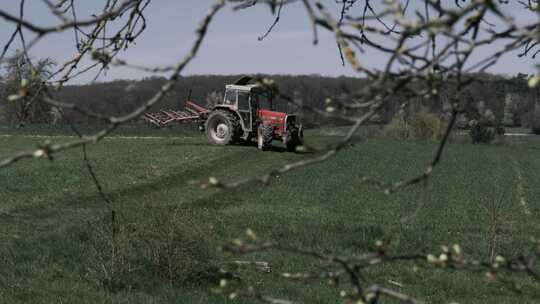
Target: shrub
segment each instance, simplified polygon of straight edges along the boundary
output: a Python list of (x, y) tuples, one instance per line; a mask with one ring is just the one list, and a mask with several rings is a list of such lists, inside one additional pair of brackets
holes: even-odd
[(534, 112), (532, 116), (531, 127), (531, 131), (533, 134), (540, 135), (540, 108), (537, 108)]
[(437, 114), (433, 113), (421, 112), (415, 115), (411, 122), (411, 127), (412, 135), (417, 138), (428, 140), (434, 140), (440, 137), (443, 131), (442, 128), (442, 124)]
[(491, 143), (495, 138), (496, 133), (496, 128), (489, 123), (483, 120), (473, 120), (470, 124), (470, 130), (469, 134), (472, 140), (472, 144), (481, 143)]
[(183, 285), (198, 284), (202, 281), (207, 280), (214, 271), (215, 251), (212, 244), (213, 234), (210, 227), (196, 217), (194, 213), (186, 209), (175, 209), (154, 207), (138, 210), (137, 214), (129, 215), (123, 214), (113, 229), (109, 217), (97, 224), (101, 226), (95, 239), (96, 269), (98, 280), (103, 286), (113, 290), (139, 288), (149, 284), (158, 279), (165, 279), (172, 283)]
[(495, 127), (495, 131), (496, 135), (500, 136), (504, 136), (506, 132), (506, 131), (505, 127), (501, 124), (497, 124)]
[(385, 126), (383, 131), (384, 135), (391, 137), (400, 138), (405, 138), (409, 137), (410, 133), (409, 131), (409, 127), (406, 122), (402, 119), (398, 117), (396, 117), (392, 119), (390, 123)]

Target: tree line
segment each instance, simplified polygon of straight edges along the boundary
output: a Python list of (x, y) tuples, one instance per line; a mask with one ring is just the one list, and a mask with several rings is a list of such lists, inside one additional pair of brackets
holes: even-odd
[[(50, 87), (46, 90), (34, 91), (49, 74), (49, 68), (54, 64), (48, 59), (41, 59), (35, 65), (25, 64), (19, 60), (8, 61), (4, 68), (4, 75), (0, 80), (0, 122), (22, 125), (30, 123), (60, 123), (68, 121), (80, 124), (100, 124), (99, 120), (70, 109), (60, 110), (53, 106), (44, 102), (41, 95), (50, 94), (56, 99), (98, 113), (106, 113), (114, 115), (123, 115), (150, 98), (167, 80), (163, 77), (150, 77), (139, 80), (119, 80), (79, 85), (67, 85), (61, 89)], [(471, 80), (464, 93), (460, 95), (464, 108), (458, 119), (457, 126), (465, 129), (468, 121), (480, 113), (490, 115), (500, 124), (509, 127), (521, 127), (530, 128), (534, 122), (534, 111), (540, 99), (540, 88), (530, 88), (527, 84), (528, 74), (519, 74), (511, 77), (482, 73), (469, 75)], [(340, 123), (339, 121), (326, 119), (307, 109), (325, 110), (330, 100), (336, 100), (343, 104), (355, 99), (355, 94), (370, 83), (369, 79), (343, 76), (339, 77), (330, 77), (314, 75), (256, 75), (257, 77), (274, 79), (280, 91), (280, 95), (290, 96), (290, 100), (274, 100), (276, 110), (300, 114), (304, 125), (313, 127)], [(182, 109), (187, 99), (209, 107), (218, 99), (222, 98), (225, 85), (233, 83), (244, 75), (195, 75), (180, 78), (174, 88), (166, 95), (161, 103), (153, 107), (150, 111), (158, 111), (162, 109)], [(371, 123), (387, 123), (401, 111), (409, 115), (420, 112), (445, 113), (451, 111), (450, 98), (456, 94), (456, 87), (449, 81), (438, 84), (439, 92), (434, 97), (424, 98), (417, 96), (408, 96), (406, 89), (392, 96), (392, 100), (375, 116), (371, 119)], [(24, 89), (23, 97), (16, 100), (9, 96)], [(29, 69), (33, 65), (34, 73)]]

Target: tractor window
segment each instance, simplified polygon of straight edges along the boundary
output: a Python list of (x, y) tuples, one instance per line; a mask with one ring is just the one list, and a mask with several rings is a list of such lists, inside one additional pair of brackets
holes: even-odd
[(246, 110), (246, 111), (250, 109), (249, 102), (249, 93), (245, 92), (240, 92), (239, 90), (238, 95), (238, 109), (241, 110)]
[(257, 98), (258, 107), (262, 109), (272, 109), (272, 95), (267, 92), (258, 92), (260, 93), (256, 94)]
[(232, 105), (236, 104), (236, 95), (237, 91), (235, 90), (227, 90), (225, 94), (224, 101), (224, 105)]

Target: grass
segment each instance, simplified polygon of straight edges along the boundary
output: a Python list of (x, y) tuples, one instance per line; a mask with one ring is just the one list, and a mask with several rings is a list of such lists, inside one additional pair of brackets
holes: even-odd
[[(176, 128), (162, 132), (142, 130), (143, 135), (167, 135), (156, 139), (111, 138), (88, 148), (91, 160), (107, 194), (122, 214), (144, 212), (145, 208), (185, 208), (195, 213), (202, 223), (211, 227), (211, 241), (215, 247), (230, 239), (244, 236), (246, 228), (252, 228), (262, 238), (285, 244), (329, 253), (358, 254), (373, 246), (376, 240), (390, 239), (397, 253), (438, 252), (441, 244), (460, 243), (467, 256), (488, 259), (494, 253), (514, 256), (533, 236), (540, 237), (540, 189), (537, 185), (540, 180), (540, 142), (533, 138), (503, 145), (450, 144), (442, 163), (427, 184), (412, 187), (393, 195), (386, 195), (375, 187), (361, 184), (362, 177), (369, 176), (390, 182), (414, 176), (424, 170), (437, 146), (433, 143), (374, 138), (357, 143), (328, 162), (297, 170), (274, 179), (268, 186), (250, 184), (237, 191), (201, 190), (191, 182), (214, 176), (225, 181), (260, 175), (275, 167), (311, 155), (282, 152), (281, 148), (268, 152), (258, 152), (255, 147), (237, 146), (219, 147), (208, 145), (203, 137), (190, 131), (181, 131), (182, 137), (174, 137)], [(228, 302), (221, 296), (210, 293), (212, 282), (201, 282), (199, 286), (178, 286), (157, 278), (144, 288), (123, 289), (113, 292), (102, 287), (96, 274), (95, 246), (93, 242), (98, 222), (107, 216), (107, 208), (99, 196), (81, 160), (80, 149), (58, 155), (55, 161), (31, 160), (0, 171), (0, 303), (98, 302), (127, 303), (213, 303)], [(525, 280), (523, 293), (515, 294), (485, 280), (485, 275), (424, 269), (415, 272), (411, 264), (378, 267), (369, 272), (384, 286), (390, 280), (402, 283), (401, 290), (430, 302), (497, 303), (532, 303), (540, 297), (540, 286)], [(316, 261), (268, 250), (239, 259), (270, 262), (273, 272), (266, 275), (245, 269), (240, 271), (243, 281), (270, 295), (311, 303), (336, 302), (337, 291), (320, 283), (288, 282), (276, 279), (281, 271), (317, 270), (322, 266)], [(0, 138), (0, 156), (5, 157), (23, 149), (31, 149), (46, 139), (18, 136)], [(306, 135), (316, 145), (324, 145), (338, 139), (334, 132), (312, 132)], [(15, 131), (17, 135), (34, 134), (66, 135), (67, 130), (59, 128), (57, 132), (47, 130)], [(139, 135), (137, 129), (119, 130), (118, 134)], [(525, 212), (519, 196), (524, 196), (530, 215)], [(218, 263), (231, 258), (217, 254)], [(253, 300), (239, 300), (248, 304)]]

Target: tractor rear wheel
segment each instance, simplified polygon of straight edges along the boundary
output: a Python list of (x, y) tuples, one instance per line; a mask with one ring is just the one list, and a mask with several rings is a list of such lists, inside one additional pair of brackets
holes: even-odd
[(205, 124), (206, 133), (209, 140), (212, 144), (221, 145), (225, 145), (229, 144), (233, 142), (239, 138), (239, 134), (241, 129), (240, 124), (236, 116), (232, 113), (227, 111), (221, 110), (216, 110), (210, 114)]
[(257, 130), (257, 141), (259, 150), (265, 150), (270, 144), (273, 138), (273, 130), (272, 126), (263, 124), (260, 124)]

